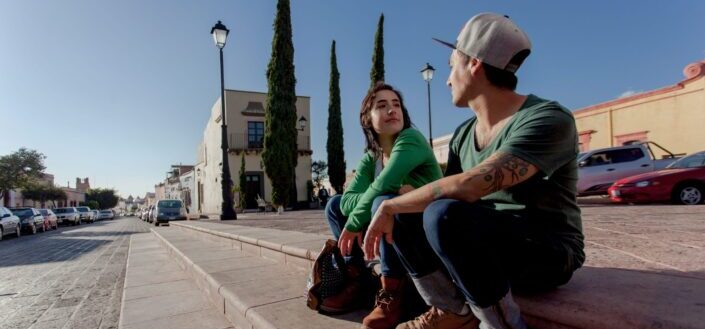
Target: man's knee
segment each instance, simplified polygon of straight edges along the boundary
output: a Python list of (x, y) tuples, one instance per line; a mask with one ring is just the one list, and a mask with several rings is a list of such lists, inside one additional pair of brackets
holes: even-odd
[(423, 214), (423, 225), (429, 242), (439, 239), (449, 224), (448, 217), (450, 210), (454, 203), (460, 202), (456, 200), (446, 199), (441, 199), (433, 202), (427, 206)]

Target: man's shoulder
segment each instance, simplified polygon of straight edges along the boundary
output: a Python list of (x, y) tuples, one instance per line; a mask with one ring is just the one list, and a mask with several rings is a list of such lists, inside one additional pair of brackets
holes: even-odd
[[(545, 99), (532, 94), (530, 94), (527, 99), (520, 113), (523, 117), (528, 118), (539, 116), (548, 116), (557, 115), (561, 117), (566, 117), (573, 118), (573, 115), (571, 111), (557, 101)], [(564, 116), (557, 113), (559, 113), (566, 115)]]

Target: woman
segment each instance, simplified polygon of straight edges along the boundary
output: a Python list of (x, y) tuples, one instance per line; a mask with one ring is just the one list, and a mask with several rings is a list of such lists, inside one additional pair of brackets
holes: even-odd
[[(401, 94), (390, 85), (379, 83), (369, 90), (362, 103), (360, 115), (360, 121), (366, 140), (366, 152), (358, 165), (354, 178), (342, 196), (337, 195), (330, 199), (326, 209), (326, 215), (333, 234), (343, 254), (346, 258), (348, 282), (346, 287), (340, 294), (324, 299), (321, 308), (324, 312), (341, 313), (353, 310), (360, 303), (360, 297), (364, 287), (369, 287), (369, 271), (365, 266), (361, 245), (364, 231), (378, 205), (384, 200), (409, 191), (441, 178), (442, 173), (433, 153), (424, 136), (413, 127)], [(393, 247), (386, 243), (381, 246), (380, 259), (382, 270), (381, 283), (382, 289), (378, 292), (374, 310), (363, 321), (363, 328), (392, 328), (400, 321), (402, 281), (406, 273)]]

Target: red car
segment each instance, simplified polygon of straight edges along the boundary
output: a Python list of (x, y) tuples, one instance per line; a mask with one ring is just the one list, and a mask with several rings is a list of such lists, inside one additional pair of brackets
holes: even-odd
[(682, 158), (671, 164), (665, 169), (629, 177), (616, 181), (608, 190), (611, 200), (615, 202), (626, 203), (669, 202), (690, 205), (701, 204), (705, 198), (705, 150)]
[(58, 223), (56, 214), (51, 210), (49, 209), (39, 209), (40, 213), (43, 215), (44, 219), (44, 231), (46, 231), (50, 229), (58, 229)]

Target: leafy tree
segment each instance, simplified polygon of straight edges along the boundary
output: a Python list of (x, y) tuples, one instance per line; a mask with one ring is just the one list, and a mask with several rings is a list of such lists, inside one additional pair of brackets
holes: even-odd
[(312, 181), (311, 180), (307, 180), (306, 184), (308, 197), (307, 198), (309, 202), (315, 201), (314, 200), (315, 198), (313, 193), (314, 187), (314, 185)]
[(296, 139), (297, 135), (296, 124), (296, 97), (295, 90), (296, 80), (294, 72), (292, 33), (290, 11), (290, 0), (279, 0), (277, 4), (277, 12), (274, 24), (274, 32), (271, 57), (267, 70), (268, 88), (265, 124), (264, 150), (262, 156), (266, 172), (272, 183), (272, 203), (278, 207), (288, 204), (290, 196), (297, 160)]
[[(328, 129), (327, 144), (327, 158), (329, 167), (328, 170), (332, 187), (339, 193), (343, 193), (343, 186), (345, 182), (345, 173), (346, 167), (344, 149), (343, 128), (341, 114), (341, 104), (339, 82), (340, 75), (337, 67), (336, 44), (335, 39), (331, 46), (331, 51), (329, 93), (328, 122), (327, 131)], [(321, 184), (318, 179), (316, 185)]]
[(45, 156), (35, 150), (29, 150), (25, 148), (21, 148), (17, 151), (8, 155), (0, 156), (0, 200), (11, 190), (23, 188), (27, 185), (31, 183), (33, 179), (39, 179), (42, 173), (45, 169), (44, 162)]
[(379, 81), (385, 81), (384, 52), (384, 14), (381, 14), (378, 23), (377, 30), (375, 34), (374, 52), (372, 59), (372, 68), (370, 74), (371, 84), (371, 88)]
[(328, 166), (325, 161), (319, 160), (321, 161), (314, 161), (312, 164), (313, 183), (315, 187), (320, 188), (322, 185), (322, 180), (328, 177), (327, 170), (328, 170)]
[(32, 180), (23, 187), (21, 192), (24, 199), (40, 202), (41, 207), (44, 208), (47, 201), (52, 201), (66, 199), (66, 195), (64, 191), (59, 188), (52, 186), (46, 184), (35, 180)]
[(93, 210), (96, 210), (100, 208), (100, 206), (98, 202), (94, 200), (89, 200), (91, 201), (81, 202), (80, 204), (81, 206), (85, 206), (88, 207)]
[(245, 155), (243, 151), (241, 162), (241, 165), (239, 175), (239, 206), (244, 209), (246, 206), (246, 176), (245, 167), (246, 169)]
[(97, 189), (90, 189), (86, 194), (86, 202), (95, 201), (98, 203), (98, 207), (95, 209), (108, 209), (112, 208), (116, 206), (118, 202), (118, 197), (115, 190), (111, 189), (95, 188)]

